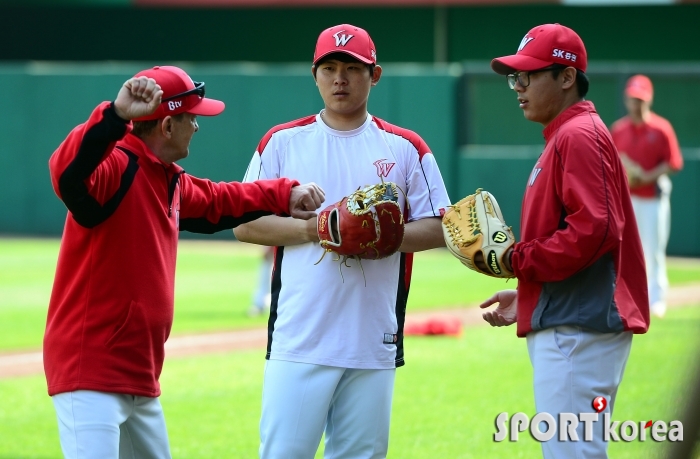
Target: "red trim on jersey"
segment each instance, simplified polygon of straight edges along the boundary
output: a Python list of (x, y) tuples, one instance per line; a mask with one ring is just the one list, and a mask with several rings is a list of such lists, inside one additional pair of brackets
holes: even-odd
[(316, 115), (311, 115), (305, 117), (282, 124), (275, 126), (268, 131), (261, 140), (256, 150), (261, 155), (263, 151), (273, 134), (282, 130), (297, 127), (308, 125), (314, 123), (316, 120)]
[(384, 131), (401, 137), (407, 140), (415, 147), (418, 152), (420, 160), (422, 160), (423, 156), (431, 152), (428, 146), (418, 134), (410, 130), (397, 126), (373, 116), (373, 120), (379, 128)]

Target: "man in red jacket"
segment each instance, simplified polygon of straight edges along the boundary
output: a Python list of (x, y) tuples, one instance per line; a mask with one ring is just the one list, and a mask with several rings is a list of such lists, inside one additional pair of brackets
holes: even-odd
[(646, 261), (650, 308), (652, 313), (659, 317), (665, 316), (668, 281), (666, 269), (666, 251), (670, 230), (670, 195), (672, 186), (669, 174), (680, 171), (683, 166), (683, 160), (675, 132), (670, 122), (652, 111), (653, 89), (651, 80), (646, 75), (635, 75), (628, 80), (625, 90), (625, 104), (629, 115), (615, 122), (611, 129), (611, 134), (627, 172), (632, 202)]
[(534, 27), (523, 39), (516, 54), (494, 59), (490, 65), (496, 73), (506, 75), (526, 119), (544, 125), (545, 149), (535, 164), (525, 189), (521, 219), (521, 239), (506, 256), (518, 280), (518, 289), (498, 292), (482, 304), (483, 308), (499, 302), (498, 308), (484, 313), (484, 317), (493, 327), (517, 323), (517, 335), (526, 338), (533, 369), (536, 410), (551, 414), (557, 421), (560, 413), (595, 413), (592, 400), (600, 395), (608, 402), (593, 424), (592, 441), (584, 441), (584, 422), (579, 423), (574, 437), (562, 442), (558, 437), (568, 426), (559, 424), (556, 437), (541, 444), (546, 459), (583, 457), (590, 459), (608, 457), (603, 432), (604, 416), (611, 413), (630, 350), (633, 333), (645, 333), (650, 322), (643, 255), (623, 168), (609, 132), (590, 102), (584, 100), (588, 87), (586, 50), (580, 37), (572, 30), (556, 23)]
[(66, 458), (171, 458), (161, 402), (159, 380), (164, 357), (164, 345), (172, 326), (176, 250), (179, 230), (208, 233), (231, 228), (264, 215), (286, 215), (310, 219), (323, 200), (323, 191), (314, 184), (302, 185), (286, 178), (248, 183), (215, 183), (188, 175), (174, 162), (188, 156), (190, 139), (198, 129), (197, 115), (213, 116), (223, 112), (224, 102), (204, 98), (204, 83), (196, 83), (178, 67), (162, 66), (142, 71), (124, 83), (114, 102), (104, 102), (97, 106), (86, 123), (76, 126), (51, 157), (49, 164), (54, 190), (68, 210), (49, 308), (44, 341), (44, 364), (49, 392), (57, 413), (62, 451)]

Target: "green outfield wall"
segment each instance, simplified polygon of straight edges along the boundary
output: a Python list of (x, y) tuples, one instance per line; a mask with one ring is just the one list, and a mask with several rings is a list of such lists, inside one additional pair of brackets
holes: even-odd
[[(526, 121), (504, 79), (490, 72), (487, 61), (437, 66), (414, 64), (387, 64), (380, 84), (371, 91), (369, 112), (390, 122), (419, 132), (434, 152), (453, 202), (481, 186), (495, 193), (508, 221), (519, 234), (519, 211), (524, 184), (543, 145), (540, 125)], [(4, 107), (0, 129), (0, 189), (4, 205), (0, 217), (0, 234), (60, 235), (65, 218), (65, 208), (52, 192), (48, 171), (48, 158), (72, 127), (84, 121), (98, 102), (113, 99), (123, 81), (146, 65), (142, 63), (103, 63), (83, 64), (36, 62), (0, 65), (0, 86), (9, 89), (0, 93), (0, 107)], [(180, 63), (195, 79), (207, 82), (207, 95), (226, 101), (227, 107), (222, 116), (200, 118), (200, 132), (193, 137), (190, 157), (179, 163), (190, 173), (219, 181), (240, 180), (259, 140), (271, 126), (320, 111), (322, 104), (307, 64), (226, 64)], [(676, 127), (687, 167), (674, 177), (672, 234), (668, 253), (700, 257), (700, 184), (700, 90), (700, 64), (667, 64), (591, 63), (591, 97), (608, 125), (624, 113), (620, 93), (627, 76), (640, 70), (650, 75), (656, 84), (656, 110)], [(217, 236), (232, 239), (230, 231)]]
[[(85, 121), (99, 101), (114, 99), (123, 81), (144, 67), (138, 64), (29, 64), (0, 66), (0, 87), (12, 89), (0, 92), (0, 106), (6, 109), (0, 127), (0, 152), (4, 165), (0, 170), (0, 190), (5, 198), (0, 220), (0, 232), (45, 235), (60, 235), (66, 211), (51, 190), (47, 159), (74, 126)], [(196, 80), (206, 82), (207, 95), (224, 100), (228, 108), (218, 117), (200, 117), (200, 130), (193, 138), (190, 157), (179, 162), (189, 173), (219, 181), (240, 180), (261, 138), (272, 126), (321, 111), (322, 103), (308, 65), (200, 65), (182, 65)], [(388, 65), (378, 86), (372, 90), (370, 109), (372, 114), (404, 127), (418, 131), (431, 147), (439, 163), (446, 169), (451, 168), (456, 147), (454, 95), (460, 72), (460, 66), (431, 67), (408, 65)]]

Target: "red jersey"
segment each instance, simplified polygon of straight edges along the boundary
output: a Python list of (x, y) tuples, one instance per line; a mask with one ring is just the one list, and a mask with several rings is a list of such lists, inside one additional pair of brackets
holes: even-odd
[[(614, 123), (611, 129), (612, 136), (618, 151), (625, 154), (640, 165), (646, 171), (652, 170), (660, 164), (666, 162), (674, 172), (683, 168), (683, 160), (674, 129), (666, 119), (652, 112), (648, 120), (640, 124), (634, 124), (629, 116), (622, 118)], [(659, 196), (661, 189), (654, 183), (631, 188), (631, 193), (637, 196), (650, 198)]]
[(623, 168), (609, 132), (590, 102), (584, 101), (567, 108), (544, 129), (546, 145), (529, 178), (523, 200), (521, 220), (521, 241), (515, 244), (512, 260), (514, 271), (519, 281), (518, 290), (517, 334), (522, 337), (531, 331), (563, 325), (579, 326), (599, 332), (618, 332), (630, 330), (636, 333), (645, 333), (650, 322), (644, 259)]
[(53, 154), (49, 163), (53, 188), (68, 209), (49, 308), (44, 341), (44, 363), (49, 395), (82, 389), (154, 397), (160, 395), (159, 379), (164, 359), (164, 344), (169, 335), (173, 319), (175, 266), (178, 235), (181, 230), (205, 233), (231, 228), (267, 214), (288, 214), (289, 191), (298, 182), (282, 179), (245, 183), (216, 183), (190, 176), (180, 166), (161, 162), (139, 138), (131, 134), (131, 124), (119, 118), (110, 102), (104, 102), (95, 109), (87, 122), (75, 128)]

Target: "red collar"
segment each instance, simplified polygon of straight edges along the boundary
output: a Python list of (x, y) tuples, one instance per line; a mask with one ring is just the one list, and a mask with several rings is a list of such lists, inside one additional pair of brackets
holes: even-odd
[(559, 128), (573, 117), (585, 112), (596, 113), (595, 107), (592, 102), (584, 100), (570, 106), (556, 117), (543, 131), (543, 135), (547, 143), (550, 138)]
[(153, 163), (163, 167), (170, 172), (175, 173), (184, 170), (180, 166), (174, 163), (168, 164), (161, 161), (141, 139), (133, 134), (129, 133), (121, 141), (127, 149), (129, 149), (135, 152), (143, 152), (143, 154), (138, 156), (143, 157)]

